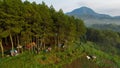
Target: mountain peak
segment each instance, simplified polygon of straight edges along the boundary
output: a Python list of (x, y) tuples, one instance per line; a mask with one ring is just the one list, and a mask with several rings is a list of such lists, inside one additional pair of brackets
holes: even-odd
[(78, 8), (80, 10), (87, 10), (94, 11), (92, 9), (85, 6)]
[(93, 24), (100, 24), (103, 23), (101, 24), (106, 23), (104, 24), (109, 23), (113, 23), (120, 24), (119, 22), (120, 20), (120, 16), (113, 17), (109, 15), (105, 14), (100, 14), (94, 11), (90, 8), (83, 6), (85, 7), (82, 7), (75, 9), (72, 11), (68, 13), (67, 14), (67, 15), (77, 17), (75, 18), (79, 18), (83, 20), (84, 20), (86, 25), (89, 26)]
[(112, 17), (110, 16), (105, 14), (101, 14), (97, 13), (90, 8), (83, 6), (85, 7), (81, 7), (76, 9), (71, 12), (70, 12), (66, 14), (78, 17), (84, 17), (82, 16), (89, 18), (106, 18), (104, 17), (108, 18)]
[(88, 14), (96, 14), (96, 12), (95, 12), (91, 9), (87, 7), (83, 6), (85, 7), (81, 7), (74, 10), (71, 12), (74, 13), (75, 15), (79, 15)]

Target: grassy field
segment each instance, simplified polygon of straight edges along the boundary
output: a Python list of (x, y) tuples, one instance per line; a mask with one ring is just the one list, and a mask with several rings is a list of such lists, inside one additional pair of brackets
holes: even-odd
[[(37, 54), (31, 53), (27, 51), (14, 57), (7, 57), (0, 59), (0, 68), (66, 68), (73, 67), (77, 66), (77, 63), (79, 63), (79, 68), (90, 68), (88, 67), (95, 68), (119, 68), (120, 66), (120, 61), (119, 63), (120, 59), (119, 56), (113, 56), (103, 52), (99, 50), (94, 48), (94, 44), (90, 42), (88, 42), (88, 43), (80, 45), (79, 43), (74, 43), (67, 48), (67, 49), (63, 51), (64, 50), (58, 50), (52, 49), (52, 51), (50, 52), (41, 51), (40, 54)], [(95, 55), (97, 58), (95, 60), (89, 61), (86, 59), (87, 54), (88, 55)], [(75, 46), (72, 46), (73, 45)]]

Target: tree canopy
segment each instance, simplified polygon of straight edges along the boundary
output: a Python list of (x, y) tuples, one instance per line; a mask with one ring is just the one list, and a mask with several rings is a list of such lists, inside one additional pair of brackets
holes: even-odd
[(18, 44), (25, 45), (30, 42), (34, 41), (35, 42), (39, 45), (39, 41), (41, 43), (41, 47), (43, 45), (45, 46), (47, 44), (52, 44), (54, 45), (53, 41), (57, 40), (57, 42), (58, 44), (65, 40), (69, 41), (73, 41), (77, 38), (79, 38), (85, 34), (86, 30), (82, 20), (78, 19), (77, 19), (73, 17), (68, 16), (63, 13), (62, 9), (61, 9), (58, 11), (55, 10), (53, 6), (48, 7), (43, 1), (42, 4), (37, 4), (34, 2), (30, 3), (29, 1), (25, 1), (23, 2), (20, 0), (0, 0), (0, 39), (3, 40), (3, 46), (7, 45), (12, 46), (12, 49), (18, 45)]

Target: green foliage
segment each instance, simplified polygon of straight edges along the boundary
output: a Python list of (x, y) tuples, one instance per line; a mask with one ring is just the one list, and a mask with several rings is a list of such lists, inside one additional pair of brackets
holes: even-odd
[(112, 54), (119, 54), (119, 47), (120, 41), (120, 37), (119, 33), (107, 30), (100, 30), (92, 29), (88, 29), (86, 34), (87, 38), (87, 40), (94, 42), (99, 45), (101, 45), (99, 47), (95, 46), (98, 48), (102, 48), (101, 49)]
[[(109, 67), (107, 68), (111, 67), (115, 68), (113, 67), (118, 68), (119, 68), (119, 62), (117, 61), (120, 61), (120, 57), (119, 59), (118, 54), (117, 56), (109, 54), (110, 53), (107, 53), (99, 48), (99, 49), (95, 47), (100, 45), (96, 45), (95, 43), (88, 42), (88, 43), (82, 46), (84, 48), (84, 52), (88, 55), (95, 55), (97, 57), (95, 61), (94, 62), (98, 65), (99, 65), (100, 68), (104, 68)], [(118, 60), (115, 60), (116, 59)]]
[[(79, 38), (83, 36), (84, 35), (86, 31), (85, 27), (83, 23), (83, 21), (73, 18), (75, 17), (70, 17), (64, 14), (61, 8), (58, 12), (56, 11), (55, 10), (53, 6), (49, 7), (43, 2), (41, 3), (43, 4), (36, 4), (35, 2), (31, 3), (29, 1), (25, 1), (23, 2), (20, 0), (2, 0), (4, 1), (0, 1), (0, 29), (2, 29), (2, 31), (0, 36), (3, 36), (0, 38), (8, 39), (7, 42), (2, 42), (8, 44), (10, 43), (7, 43), (10, 38), (8, 38), (11, 34), (12, 39), (11, 43), (13, 43), (13, 45), (16, 45), (20, 42), (19, 44), (21, 44), (25, 45), (25, 41), (26, 42), (28, 43), (32, 41), (39, 42), (36, 44), (40, 45), (39, 41), (40, 42), (44, 43), (43, 45), (52, 43), (51, 42), (55, 41), (55, 40), (59, 42), (57, 43), (63, 43), (61, 42), (66, 40), (69, 41), (68, 43), (75, 40), (75, 38)], [(18, 41), (17, 42), (15, 38), (17, 38)], [(57, 39), (54, 39), (55, 38)]]
[(42, 58), (43, 61), (47, 59), (44, 55)]
[(21, 29), (19, 28), (12, 28), (12, 31), (16, 33), (20, 33)]
[(0, 32), (0, 38), (5, 38), (9, 35), (8, 31), (4, 31)]

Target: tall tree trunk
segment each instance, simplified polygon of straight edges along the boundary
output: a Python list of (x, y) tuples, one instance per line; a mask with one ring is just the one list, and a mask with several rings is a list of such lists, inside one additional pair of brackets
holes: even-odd
[(59, 35), (57, 38), (57, 46), (60, 44), (59, 39)]
[(35, 42), (36, 40), (35, 52), (37, 55), (38, 53), (38, 39), (36, 35), (35, 40), (36, 38)]
[(19, 43), (19, 38), (17, 34), (17, 46), (21, 45)]
[(43, 44), (43, 42), (41, 38), (40, 48), (43, 50), (42, 46)]
[(18, 37), (14, 36), (11, 38), (15, 40), (13, 40), (15, 46), (16, 44), (17, 46), (17, 38)]
[(37, 47), (39, 50), (40, 46), (40, 41), (38, 36), (37, 43)]
[(40, 37), (38, 37), (38, 55), (40, 51), (40, 45), (41, 47), (40, 41)]
[[(21, 46), (20, 45), (19, 42), (19, 38), (17, 34), (17, 47)], [(20, 53), (20, 48), (18, 48), (18, 52)]]
[(56, 35), (54, 39), (55, 41), (54, 40), (55, 44), (55, 50), (58, 46), (58, 36)]
[(8, 41), (6, 36), (5, 41), (5, 45), (8, 45)]
[(36, 38), (36, 44), (38, 48), (38, 38), (36, 36), (35, 40)]
[(43, 46), (45, 50), (45, 39), (43, 39)]
[(10, 37), (12, 48), (12, 50), (14, 50), (13, 39), (12, 40), (12, 35), (10, 33)]
[(4, 49), (2, 44), (2, 40), (0, 40), (0, 44), (2, 55), (3, 58), (4, 56)]
[(57, 43), (56, 45), (57, 42), (56, 41), (57, 39), (55, 35), (54, 40), (54, 46), (55, 44), (54, 48), (56, 49)]

